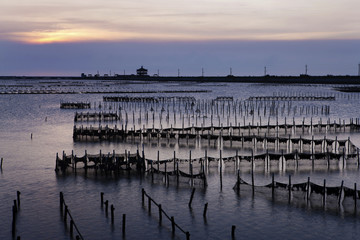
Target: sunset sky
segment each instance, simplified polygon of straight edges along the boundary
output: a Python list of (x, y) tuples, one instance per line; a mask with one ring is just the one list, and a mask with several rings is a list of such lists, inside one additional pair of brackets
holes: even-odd
[(137, 67), (143, 65), (149, 69), (150, 75), (160, 70), (160, 75), (176, 75), (179, 68), (182, 75), (201, 75), (201, 69), (205, 68), (205, 75), (226, 75), (232, 67), (234, 75), (262, 75), (266, 65), (270, 74), (285, 75), (297, 75), (304, 72), (305, 64), (309, 65), (309, 74), (319, 75), (326, 74), (357, 74), (360, 61), (360, 0), (313, 0), (309, 1), (269, 0), (144, 0), (135, 1), (131, 0), (50, 0), (0, 0), (0, 75), (78, 75), (82, 72), (119, 73), (134, 73)]

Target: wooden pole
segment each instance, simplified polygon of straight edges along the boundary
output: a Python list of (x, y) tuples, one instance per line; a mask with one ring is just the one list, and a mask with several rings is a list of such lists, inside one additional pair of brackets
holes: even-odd
[(20, 207), (20, 196), (21, 192), (19, 191), (17, 191), (17, 198), (18, 210)]
[(112, 203), (111, 208), (111, 222), (114, 223), (114, 211), (115, 209)]
[(74, 222), (71, 218), (70, 223), (70, 235), (73, 235), (73, 232)]
[(310, 177), (308, 177), (307, 186), (306, 197), (307, 201), (309, 201), (310, 189)]
[(234, 225), (232, 225), (231, 237), (234, 238), (235, 238), (235, 232), (236, 226)]
[(123, 214), (122, 228), (122, 232), (124, 236), (125, 235), (126, 221), (126, 214)]
[(143, 187), (142, 190), (142, 204), (144, 205), (145, 191)]
[(64, 222), (68, 221), (67, 220), (68, 208), (68, 207), (69, 206), (65, 205), (65, 209), (64, 218)]
[(271, 184), (272, 188), (272, 198), (274, 201), (274, 192), (275, 184), (274, 177), (274, 173), (272, 173), (272, 186)]
[(326, 179), (324, 179), (323, 190), (323, 205), (325, 208), (326, 200)]
[(16, 229), (16, 213), (15, 206), (13, 206), (12, 209), (13, 216), (12, 223), (12, 233), (14, 236)]
[(15, 200), (13, 200), (16, 213), (18, 212), (17, 203), (17, 201)]
[(253, 149), (251, 152), (252, 157), (251, 155), (251, 170), (252, 186), (252, 193), (254, 196), (254, 160)]
[(174, 218), (172, 215), (171, 217), (172, 231), (174, 234), (175, 230), (175, 223)]
[(339, 195), (338, 204), (340, 205), (342, 201), (340, 200), (342, 199), (343, 185), (344, 181), (341, 182), (341, 183)]
[(208, 206), (208, 202), (207, 204), (206, 202), (204, 206), (203, 217), (206, 217), (207, 210)]
[(107, 199), (105, 202), (105, 207), (106, 215), (108, 212), (108, 206), (109, 202)]
[(222, 191), (222, 152), (220, 149), (220, 157), (219, 161), (220, 167), (220, 188)]
[(103, 196), (104, 198), (104, 193), (102, 192), (100, 193), (101, 197), (101, 205), (102, 207), (104, 203)]
[(356, 214), (357, 206), (357, 196), (358, 198), (357, 189), (357, 185), (358, 184), (354, 183), (354, 204), (355, 212)]
[(288, 196), (288, 200), (290, 204), (291, 201), (291, 188), (292, 190), (291, 183), (291, 175), (289, 175), (288, 192), (289, 190)]
[(189, 203), (188, 204), (190, 208), (191, 206), (194, 195), (196, 189), (194, 187), (192, 190), (191, 197)]
[(61, 193), (60, 191), (60, 206), (61, 214), (63, 212), (64, 198), (62, 191)]
[(158, 205), (159, 213), (159, 221), (161, 225), (162, 219), (162, 205), (160, 204)]

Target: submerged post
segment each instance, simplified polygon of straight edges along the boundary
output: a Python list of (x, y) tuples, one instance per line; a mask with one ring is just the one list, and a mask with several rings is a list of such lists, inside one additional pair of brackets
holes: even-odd
[(162, 205), (160, 204), (158, 205), (159, 213), (159, 222), (161, 225), (162, 219)]
[(123, 214), (122, 228), (122, 232), (124, 236), (125, 235), (126, 221), (126, 214)]
[(172, 233), (175, 233), (175, 223), (174, 218), (172, 215), (171, 217), (172, 231)]
[(63, 194), (64, 193), (60, 192), (60, 208), (61, 212), (63, 212), (64, 198)]
[(194, 195), (195, 191), (195, 188), (192, 189), (191, 197), (189, 203), (188, 204), (190, 208), (191, 206)]
[(231, 237), (234, 238), (235, 238), (235, 232), (236, 226), (234, 225), (232, 225)]
[(274, 192), (275, 184), (274, 177), (274, 173), (272, 173), (272, 185), (271, 183), (272, 191), (272, 198), (274, 201)]
[(354, 183), (354, 205), (355, 211), (356, 213), (357, 205), (357, 185), (358, 184)]
[(252, 193), (254, 196), (254, 160), (253, 149), (251, 152), (251, 170), (252, 186)]
[(205, 203), (204, 207), (203, 216), (203, 217), (207, 217), (206, 216), (207, 211), (208, 203)]
[(64, 222), (68, 221), (67, 220), (68, 208), (68, 207), (69, 206), (65, 205), (65, 209), (64, 218)]
[(108, 206), (109, 202), (107, 199), (105, 202), (105, 207), (106, 215), (108, 212)]
[(142, 190), (142, 204), (144, 205), (145, 191), (143, 187)]
[(291, 182), (291, 175), (289, 175), (288, 192), (289, 190), (288, 196), (288, 200), (290, 204), (291, 198), (291, 189), (292, 191)]
[(343, 190), (343, 185), (344, 181), (341, 182), (341, 183), (339, 195), (338, 204), (340, 205), (342, 201), (342, 196), (343, 198), (342, 194)]
[(112, 203), (111, 208), (111, 222), (114, 223), (114, 211), (115, 209)]
[(308, 177), (307, 186), (306, 193), (306, 197), (307, 201), (309, 201), (310, 189), (310, 177)]
[(21, 192), (19, 191), (17, 191), (17, 198), (18, 210), (20, 207), (20, 196)]
[(326, 179), (324, 179), (323, 188), (323, 205), (325, 208), (326, 200)]

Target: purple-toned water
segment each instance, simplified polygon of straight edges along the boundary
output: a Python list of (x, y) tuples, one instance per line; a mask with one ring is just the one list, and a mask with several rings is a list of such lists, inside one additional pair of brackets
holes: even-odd
[[(112, 96), (120, 94), (0, 94), (0, 155), (4, 160), (0, 180), (0, 239), (10, 239), (20, 235), (22, 239), (70, 239), (69, 224), (64, 224), (59, 207), (59, 191), (64, 193), (66, 203), (84, 239), (187, 239), (178, 229), (172, 234), (170, 222), (164, 217), (160, 225), (157, 210), (153, 204), (151, 215), (148, 211), (147, 201), (144, 207), (141, 200), (142, 187), (156, 201), (162, 204), (163, 208), (170, 216), (174, 216), (176, 223), (191, 234), (191, 239), (231, 239), (231, 226), (236, 225), (235, 239), (356, 239), (360, 233), (359, 217), (339, 211), (329, 211), (273, 202), (261, 196), (239, 195), (232, 189), (236, 181), (236, 171), (229, 165), (223, 174), (223, 186), (221, 190), (218, 168), (212, 168), (208, 175), (208, 185), (206, 189), (199, 187), (195, 193), (191, 209), (188, 205), (191, 193), (190, 186), (169, 186), (159, 183), (152, 184), (150, 179), (134, 172), (129, 174), (124, 172), (119, 178), (78, 174), (58, 175), (54, 171), (56, 154), (64, 151), (69, 154), (73, 149), (75, 154), (82, 156), (85, 150), (92, 154), (115, 151), (122, 154), (125, 150), (132, 152), (143, 147), (136, 144), (117, 142), (74, 142), (72, 136), (75, 110), (59, 109), (60, 101), (88, 101), (97, 105), (101, 102), (104, 95)], [(292, 102), (291, 110), (297, 105), (297, 112), (278, 114), (278, 121), (283, 123), (286, 116), (290, 123), (293, 117), (296, 122), (304, 120), (309, 123), (311, 116), (316, 123), (321, 117), (324, 122), (329, 118), (334, 121), (360, 117), (359, 101), (360, 97), (359, 93), (341, 93), (334, 91), (330, 85), (281, 85), (259, 84), (221, 83), (202, 84), (194, 83), (126, 83), (107, 81), (87, 81), (43, 80), (5, 80), (1, 83), (0, 92), (23, 90), (47, 89), (73, 91), (160, 91), (179, 90), (183, 91), (206, 90), (210, 92), (176, 93), (123, 94), (120, 96), (192, 96), (199, 100), (210, 100), (220, 96), (232, 96), (234, 100), (243, 101), (251, 96), (296, 95), (306, 94), (310, 95), (335, 96), (336, 101)], [(354, 183), (360, 184), (359, 173), (357, 169), (305, 171), (296, 171), (288, 168), (288, 172), (275, 172), (275, 179), (286, 183), (290, 173), (294, 182), (306, 182), (308, 175), (315, 182), (321, 185), (325, 178), (328, 186), (339, 186), (343, 179), (345, 186), (352, 187)], [(189, 147), (176, 144), (144, 144), (144, 150), (148, 159), (156, 159), (158, 149), (161, 159), (172, 158), (174, 149), (178, 158), (189, 158)], [(205, 148), (210, 156), (219, 157), (219, 146), (195, 146), (190, 147), (193, 158), (203, 157)], [(16, 191), (21, 191), (21, 207), (17, 216), (15, 236), (11, 233), (13, 199), (16, 199)], [(115, 223), (111, 224), (110, 211), (108, 216), (100, 203), (100, 192), (104, 192), (104, 199), (115, 206)], [(256, 171), (255, 184), (262, 185), (271, 182), (271, 175)], [(360, 147), (360, 133), (342, 133), (337, 135), (341, 139), (346, 139), (349, 135), (356, 146)], [(234, 156), (236, 149), (227, 147), (223, 152), (224, 156)], [(126, 214), (126, 235), (122, 234), (122, 214)], [(330, 106), (330, 112), (327, 116), (318, 111), (325, 105)], [(249, 181), (251, 177), (249, 171), (241, 171), (242, 178)], [(130, 119), (133, 111), (139, 115), (139, 108), (132, 106), (128, 111)], [(203, 217), (204, 203), (208, 203), (207, 218)], [(299, 114), (302, 107), (308, 107), (308, 114)], [(154, 127), (160, 127), (157, 115)], [(253, 117), (247, 116), (245, 122), (251, 122)], [(270, 121), (275, 124), (276, 116), (271, 116)], [(182, 122), (178, 120), (175, 127), (181, 127)], [(152, 127), (153, 123), (149, 121), (145, 127)], [(135, 123), (138, 130), (143, 124)], [(165, 121), (163, 127), (171, 127)], [(257, 115), (253, 121), (260, 122)], [(88, 111), (99, 111), (98, 107)], [(209, 125), (209, 115), (205, 123)], [(225, 120), (221, 118), (221, 123), (226, 124)], [(106, 106), (102, 103), (102, 111)], [(327, 134), (331, 138), (335, 134)]]

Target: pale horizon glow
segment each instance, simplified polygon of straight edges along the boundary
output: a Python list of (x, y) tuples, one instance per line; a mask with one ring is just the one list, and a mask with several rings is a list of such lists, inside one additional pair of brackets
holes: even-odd
[(356, 0), (323, 0), (301, 1), (275, 0), (176, 0), (172, 1), (158, 0), (141, 0), (137, 1), (129, 0), (118, 1), (114, 0), (81, 0), (75, 1), (69, 0), (55, 1), (37, 0), (29, 1), (21, 0), (1, 0), (0, 20), (2, 23), (0, 27), (1, 40), (16, 41), (27, 43), (37, 43), (104, 41), (119, 41), (136, 40), (163, 41), (240, 40), (303, 40), (326, 39), (360, 39), (360, 18), (358, 12), (360, 8), (360, 2)]
[(128, 0), (0, 0), (0, 75), (46, 75), (79, 76), (82, 72), (95, 74), (98, 70), (102, 73), (135, 73), (136, 69), (142, 65), (149, 69), (150, 74), (156, 74), (158, 69), (161, 75), (176, 75), (179, 68), (183, 75), (201, 75), (201, 69), (205, 68), (205, 75), (222, 76), (229, 74), (230, 66), (234, 75), (263, 75), (265, 65), (269, 74), (280, 75), (298, 75), (304, 73), (304, 66), (309, 65), (309, 74), (313, 75), (340, 74), (357, 75), (360, 61), (360, 0), (308, 0), (300, 1), (278, 0)]

